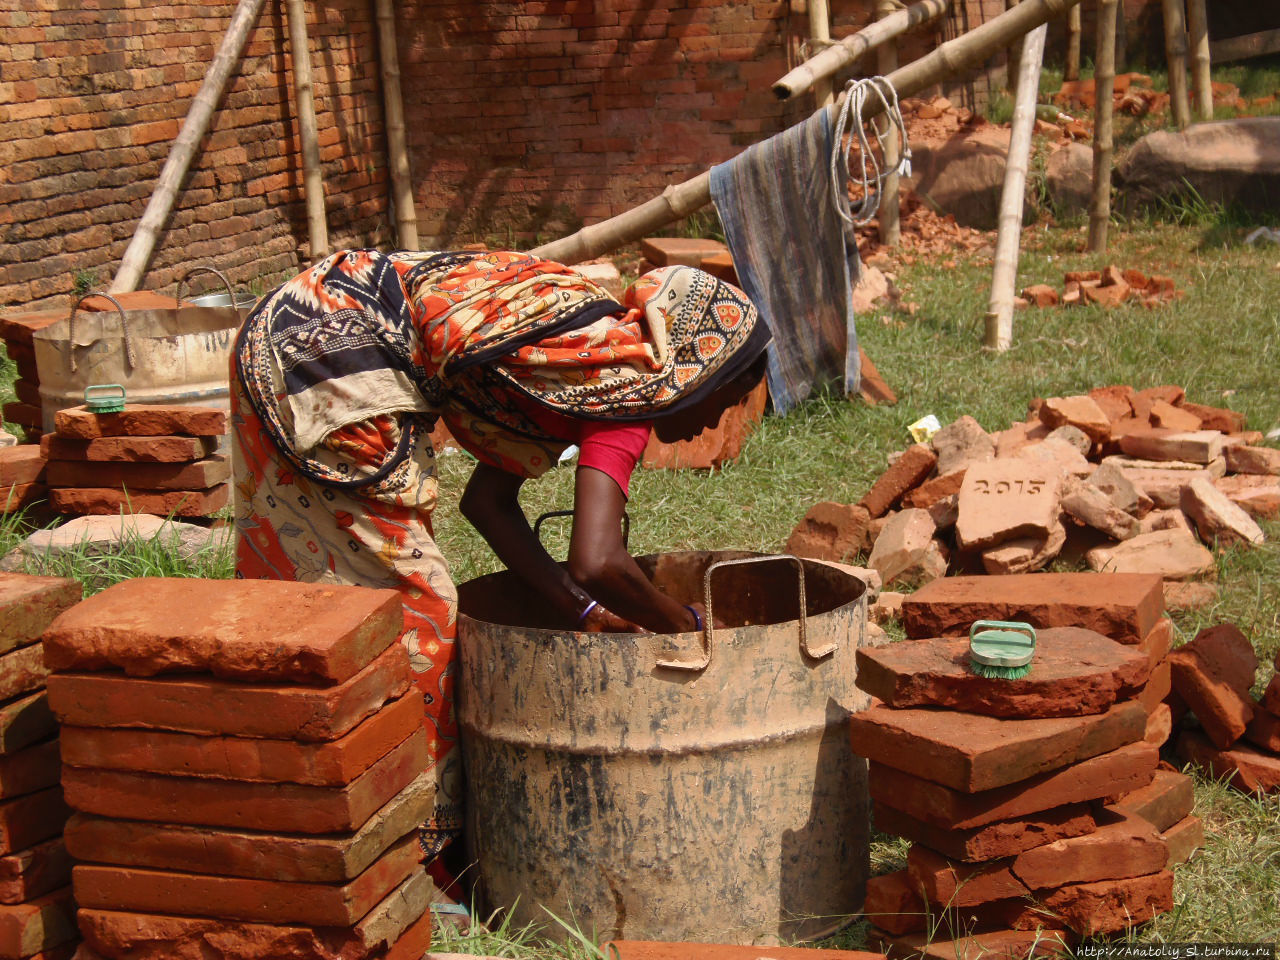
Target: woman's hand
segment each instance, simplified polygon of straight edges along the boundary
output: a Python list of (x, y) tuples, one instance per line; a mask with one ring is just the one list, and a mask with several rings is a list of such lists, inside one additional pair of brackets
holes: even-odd
[(583, 632), (606, 633), (649, 633), (644, 628), (615, 614), (597, 603), (582, 622), (578, 629)]

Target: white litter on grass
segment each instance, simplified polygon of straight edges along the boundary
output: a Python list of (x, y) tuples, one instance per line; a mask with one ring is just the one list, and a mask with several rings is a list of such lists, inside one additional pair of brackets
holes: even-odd
[(1252, 245), (1259, 239), (1266, 239), (1273, 243), (1280, 244), (1280, 230), (1264, 227), (1259, 227), (1246, 236), (1244, 243), (1247, 245)]

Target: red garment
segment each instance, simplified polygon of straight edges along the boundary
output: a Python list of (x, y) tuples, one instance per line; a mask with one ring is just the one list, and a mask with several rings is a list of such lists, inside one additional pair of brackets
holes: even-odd
[(651, 430), (649, 422), (623, 422), (615, 423), (568, 417), (529, 405), (524, 411), (538, 426), (562, 440), (576, 444), (579, 448), (578, 463), (579, 467), (591, 467), (605, 473), (617, 483), (625, 497), (629, 496), (629, 479), (647, 444)]

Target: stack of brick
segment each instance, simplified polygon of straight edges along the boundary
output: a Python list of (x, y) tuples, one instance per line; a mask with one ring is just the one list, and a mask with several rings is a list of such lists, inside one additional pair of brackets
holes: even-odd
[(34, 504), (47, 499), (46, 462), (40, 447), (34, 444), (20, 444), (13, 446), (0, 448), (0, 515), (22, 511)]
[(1280, 450), (1261, 446), (1262, 434), (1246, 431), (1242, 413), (1188, 402), (1181, 387), (1165, 386), (1140, 391), (1113, 385), (1083, 395), (1034, 401), (1029, 419), (992, 435), (971, 417), (962, 417), (900, 454), (857, 504), (819, 504), (797, 525), (788, 544), (789, 553), (845, 562), (862, 550), (871, 551), (867, 564), (879, 570), (887, 587), (896, 579), (925, 583), (949, 572), (1003, 574), (1039, 571), (1061, 554), (1085, 561), (1094, 571), (1159, 573), (1168, 583), (1169, 604), (1184, 608), (1210, 603), (1217, 593), (1209, 582), (1217, 575), (1211, 546), (1233, 544), (1252, 547), (1265, 539), (1256, 519), (1280, 515)]
[(1280, 792), (1280, 653), (1275, 660), (1276, 671), (1260, 700), (1251, 695), (1259, 662), (1252, 643), (1238, 628), (1226, 623), (1202, 630), (1193, 640), (1171, 653), (1174, 710), (1180, 715), (1191, 710), (1201, 728), (1182, 730), (1176, 746), (1181, 759), (1206, 769), (1214, 778), (1226, 778), (1240, 791), (1262, 794)]
[(56, 616), (79, 601), (82, 591), (78, 582), (56, 578), (0, 574), (0, 885), (0, 957), (10, 960), (68, 960), (74, 951), (77, 937), (71, 889), (71, 861), (61, 837), (68, 813), (59, 784), (60, 770), (58, 730), (44, 690), (47, 673), (43, 660), (41, 635)]
[(41, 449), (47, 459), (47, 479), (52, 507), (60, 513), (78, 515), (136, 513), (192, 517), (209, 516), (229, 503), (229, 458), (216, 452), (219, 438), (227, 432), (227, 411), (214, 408), (127, 404), (121, 413), (94, 414), (82, 406), (59, 411), (55, 418), (55, 432), (42, 438)]
[[(1186, 860), (1202, 842), (1202, 826), (1190, 813), (1193, 801), (1190, 778), (1159, 766), (1158, 746), (1168, 735), (1169, 721), (1159, 709), (1168, 690), (1167, 651), (1172, 633), (1163, 612), (1159, 577), (1084, 573), (958, 578), (937, 581), (906, 599), (901, 613), (911, 641), (858, 651), (858, 684), (879, 701), (852, 719), (853, 749), (871, 760), (870, 787), (878, 829), (913, 840), (906, 869), (870, 880), (865, 909), (890, 955), (956, 956), (978, 948), (1025, 956), (1040, 928), (1063, 940), (1117, 931), (1172, 908), (1172, 864)], [(988, 680), (971, 673), (967, 664), (967, 631), (974, 619), (1025, 619), (1040, 630), (1032, 671), (1021, 680)], [(926, 934), (934, 920), (942, 924), (931, 946)]]
[(63, 726), (63, 790), (74, 813), (66, 832), (80, 929), (91, 952), (111, 960), (202, 960), (214, 946), (222, 960), (417, 960), (430, 946), (429, 881), (420, 863), (418, 828), (433, 806), (421, 693), (411, 687), (407, 651), (397, 640), (402, 626), (401, 599), (392, 591), (278, 582), (135, 579), (108, 589), (59, 617), (46, 632), (50, 704)]

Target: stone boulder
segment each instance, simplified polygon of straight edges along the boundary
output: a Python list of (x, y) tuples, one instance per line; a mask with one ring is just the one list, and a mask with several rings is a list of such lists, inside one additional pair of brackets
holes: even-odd
[[(943, 143), (913, 143), (911, 187), (941, 214), (953, 214), (958, 224), (979, 229), (995, 229), (997, 222), (999, 205), (1003, 187), (1010, 132), (1008, 128), (988, 125), (962, 130)], [(1035, 211), (1033, 202), (1024, 205), (1024, 223), (1034, 221)]]
[(1046, 167), (1046, 186), (1050, 202), (1057, 215), (1068, 217), (1087, 213), (1092, 191), (1092, 149), (1087, 143), (1071, 142), (1064, 145), (1049, 156)]
[(1238, 204), (1248, 210), (1271, 212), (1280, 207), (1280, 117), (1251, 117), (1199, 123), (1181, 132), (1157, 131), (1144, 136), (1119, 160), (1116, 170), (1121, 209), (1130, 210), (1164, 200), (1184, 182), (1209, 203)]

